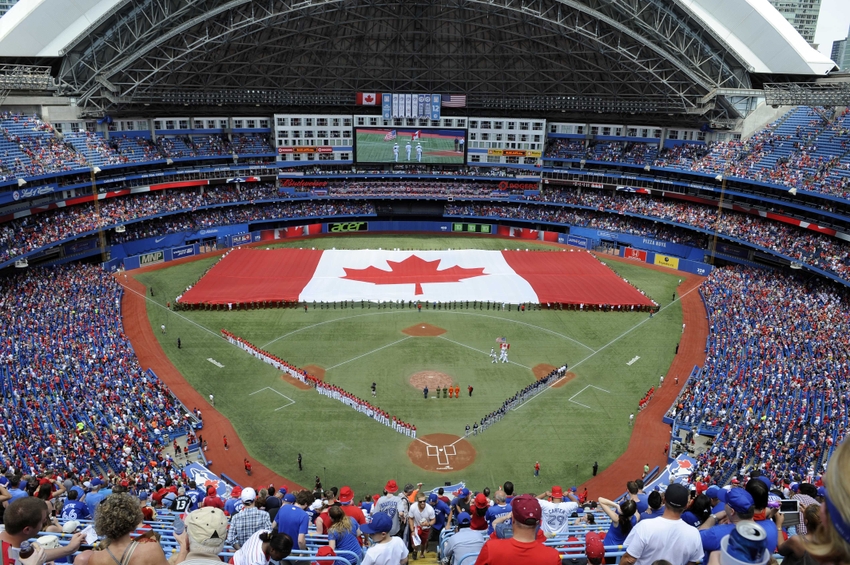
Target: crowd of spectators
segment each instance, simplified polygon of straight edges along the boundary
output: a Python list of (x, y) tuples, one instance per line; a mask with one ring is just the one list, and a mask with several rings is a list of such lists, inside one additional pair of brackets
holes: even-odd
[[(634, 214), (656, 218), (723, 234), (770, 250), (850, 280), (850, 247), (842, 240), (791, 225), (764, 219), (759, 216), (725, 210), (718, 218), (716, 207), (632, 194), (572, 189), (546, 191), (529, 199), (537, 201), (584, 206), (617, 214)], [(634, 226), (641, 226), (641, 220), (608, 214), (606, 219), (588, 219), (588, 214), (566, 210), (521, 206), (492, 205), (448, 205), (446, 213), (452, 215), (494, 215), (498, 217), (510, 217), (516, 213), (518, 218), (552, 221), (566, 220), (564, 223), (622, 232), (652, 235)], [(657, 224), (643, 226), (646, 230), (657, 229)], [(617, 223), (629, 228), (617, 228)]]
[(95, 212), (95, 205), (91, 203), (48, 211), (14, 220), (0, 225), (0, 263), (48, 244), (66, 239), (101, 228), (105, 228), (164, 213), (192, 211), (209, 206), (278, 198), (277, 188), (273, 184), (258, 183), (209, 186), (201, 189), (177, 189), (158, 191), (105, 199), (99, 203), (99, 217)]
[(545, 158), (615, 162), (670, 168), (749, 179), (807, 191), (819, 192), (850, 199), (850, 157), (848, 145), (850, 138), (850, 115), (846, 109), (840, 112), (800, 107), (795, 109), (745, 140), (718, 141), (707, 145), (703, 143), (682, 143), (657, 151), (658, 143), (607, 142), (587, 143), (583, 140), (567, 139), (552, 139), (545, 152)]
[(170, 434), (186, 428), (187, 423), (178, 403), (168, 388), (151, 373), (142, 370), (122, 327), (120, 305), (121, 288), (113, 278), (96, 266), (70, 265), (45, 271), (34, 270), (6, 278), (0, 288), (0, 394), (2, 401), (0, 466), (35, 474), (45, 469), (91, 477), (107, 471), (114, 473), (150, 471), (151, 462), (165, 462), (160, 447), (169, 444)]
[(821, 474), (830, 449), (846, 435), (848, 428), (848, 404), (850, 400), (850, 366), (847, 361), (850, 348), (850, 299), (846, 292), (824, 282), (810, 281), (769, 271), (745, 268), (714, 269), (701, 289), (709, 315), (708, 353), (701, 377), (688, 382), (669, 414), (687, 427), (721, 430), (709, 451), (699, 457), (698, 474), (719, 483), (756, 469), (764, 473), (775, 483), (784, 479), (811, 482)]

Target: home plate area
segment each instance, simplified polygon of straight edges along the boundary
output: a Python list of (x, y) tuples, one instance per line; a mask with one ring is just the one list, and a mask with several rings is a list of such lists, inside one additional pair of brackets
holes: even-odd
[(413, 440), (408, 448), (408, 456), (414, 464), (428, 471), (447, 472), (452, 472), (464, 469), (473, 463), (476, 457), (476, 451), (466, 439), (450, 434), (430, 434)]

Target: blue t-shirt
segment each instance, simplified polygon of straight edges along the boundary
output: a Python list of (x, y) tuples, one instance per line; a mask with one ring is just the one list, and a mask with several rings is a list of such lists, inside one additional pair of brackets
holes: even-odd
[(203, 493), (197, 489), (191, 489), (186, 491), (186, 495), (191, 499), (190, 511), (198, 510), (199, 501), (202, 501), (204, 497)]
[(705, 555), (702, 563), (707, 565), (710, 552), (715, 551), (720, 549), (720, 543), (723, 537), (730, 534), (735, 528), (735, 524), (720, 524), (704, 530), (699, 531)]
[(444, 529), (447, 521), (450, 510), (449, 506), (443, 501), (438, 499), (436, 503), (433, 507), (435, 514), (435, 523), (433, 527), (438, 530)]
[(87, 505), (91, 515), (94, 516), (96, 507), (101, 501), (105, 498), (102, 493), (93, 491), (86, 494), (85, 500), (85, 504)]
[[(337, 553), (340, 550), (350, 551), (356, 556), (362, 555), (362, 549), (354, 532), (357, 532), (358, 524), (354, 519), (349, 517), (349, 519), (352, 524), (352, 531), (344, 534), (328, 531), (328, 540), (335, 540)], [(351, 565), (357, 564), (357, 558), (352, 558), (345, 555)], [(297, 538), (294, 539), (297, 544)]]
[(293, 505), (286, 505), (281, 507), (275, 519), (279, 533), (287, 533), (293, 541), (296, 546), (298, 543), (299, 534), (307, 534), (309, 526), (309, 515), (304, 510), (297, 506)]
[(225, 503), (224, 509), (231, 517), (241, 511), (243, 505), (241, 499), (241, 498), (229, 498)]
[[(612, 522), (603, 541), (603, 546), (609, 546), (622, 545), (627, 536), (622, 533), (619, 523), (616, 525)], [(632, 516), (629, 520), (633, 529), (637, 521), (636, 516)], [(622, 520), (622, 515), (619, 519)]]
[(766, 532), (767, 543), (766, 547), (772, 554), (776, 551), (778, 543), (778, 532), (775, 523), (771, 520), (756, 520), (756, 523), (760, 525)]
[(506, 504), (505, 506), (494, 505), (489, 507), (485, 515), (485, 518), (488, 524), (488, 528), (487, 531), (488, 535), (493, 533), (493, 521), (505, 514), (511, 514), (512, 508), (510, 504)]
[(641, 514), (641, 520), (653, 519), (662, 516), (664, 513), (664, 505), (658, 509), (650, 512)]
[(63, 520), (80, 520), (89, 518), (91, 514), (87, 505), (77, 500), (69, 500), (64, 503), (60, 517)]
[(649, 508), (647, 500), (648, 500), (648, 495), (644, 493), (639, 493), (636, 495), (638, 499), (636, 503), (637, 508), (637, 512), (642, 514), (644, 512)]
[(681, 518), (685, 523), (694, 527), (697, 528), (701, 525), (699, 518), (694, 514), (688, 510), (687, 510), (682, 514)]

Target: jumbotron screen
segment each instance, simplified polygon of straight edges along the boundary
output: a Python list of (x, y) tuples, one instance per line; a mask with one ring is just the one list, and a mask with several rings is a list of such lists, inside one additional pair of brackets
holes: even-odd
[(358, 163), (440, 164), (465, 165), (466, 142), (467, 132), (463, 129), (413, 128), (355, 128), (355, 158)]

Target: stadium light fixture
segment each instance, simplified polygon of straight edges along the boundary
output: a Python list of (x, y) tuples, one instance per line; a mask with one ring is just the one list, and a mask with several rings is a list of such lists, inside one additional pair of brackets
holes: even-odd
[(22, 187), (27, 184), (27, 181), (23, 180), (25, 179), (18, 178), (17, 181), (17, 185), (20, 187)]
[(792, 187), (793, 188), (790, 188), (788, 192), (789, 192), (790, 195), (795, 196), (797, 195), (797, 189)]
[(97, 174), (98, 174), (103, 171), (96, 165), (92, 167), (92, 173), (96, 175)]
[(644, 171), (649, 172), (651, 171), (651, 167), (648, 164), (644, 166)]
[(723, 181), (723, 175), (719, 174), (715, 177), (715, 179), (716, 181), (721, 182)]
[(173, 165), (174, 162), (173, 161), (171, 158), (167, 158), (166, 161), (166, 165)]

